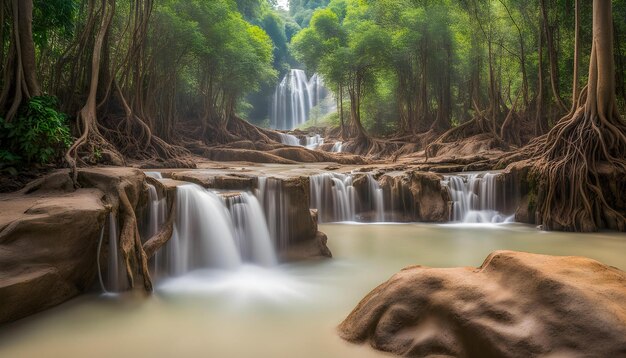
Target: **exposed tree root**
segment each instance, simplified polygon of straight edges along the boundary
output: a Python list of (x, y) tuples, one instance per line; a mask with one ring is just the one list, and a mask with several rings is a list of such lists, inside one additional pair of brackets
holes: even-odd
[(135, 287), (135, 275), (132, 269), (132, 261), (137, 262), (140, 270), (139, 274), (143, 277), (143, 283), (146, 291), (152, 291), (153, 288), (148, 268), (147, 259), (147, 255), (142, 246), (137, 224), (135, 213), (133, 207), (130, 202), (127, 194), (125, 185), (121, 184), (118, 188), (119, 202), (119, 210), (122, 221), (122, 226), (119, 241), (119, 245), (125, 265), (128, 280), (131, 288)]
[(534, 153), (531, 157), (536, 162), (533, 174), (538, 178), (539, 186), (537, 216), (545, 229), (587, 232), (607, 228), (626, 232), (626, 213), (618, 211), (616, 203), (623, 202), (625, 193), (611, 189), (610, 180), (611, 175), (620, 177), (626, 174), (626, 126), (618, 113), (615, 98), (615, 88), (613, 62), (612, 15), (610, 2), (593, 1), (593, 40), (587, 90), (582, 92), (575, 110), (560, 120), (557, 124), (547, 135), (540, 137), (525, 149), (525, 153)]
[(160, 249), (171, 239), (173, 232), (174, 223), (176, 215), (176, 199), (174, 196), (169, 202), (168, 219), (154, 236), (148, 239), (143, 245), (143, 250), (145, 254), (148, 259), (152, 258), (159, 249)]

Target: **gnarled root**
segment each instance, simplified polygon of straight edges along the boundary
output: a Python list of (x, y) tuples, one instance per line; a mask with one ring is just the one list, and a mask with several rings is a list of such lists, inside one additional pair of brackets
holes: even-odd
[(143, 277), (143, 281), (145, 290), (150, 292), (153, 288), (151, 279), (148, 268), (147, 255), (142, 246), (137, 224), (135, 213), (126, 192), (126, 186), (122, 183), (118, 188), (120, 216), (122, 220), (122, 227), (119, 241), (122, 254), (130, 287), (133, 288), (135, 284), (132, 262), (134, 259), (139, 265), (140, 273)]

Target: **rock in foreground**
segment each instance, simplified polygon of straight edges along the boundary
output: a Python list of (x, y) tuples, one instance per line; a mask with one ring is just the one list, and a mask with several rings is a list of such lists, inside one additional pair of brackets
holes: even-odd
[(435, 356), (477, 357), (626, 357), (626, 273), (590, 259), (577, 257), (558, 257), (505, 251), (491, 253), (481, 267), (440, 269), (415, 266), (404, 269), (366, 296), (339, 327), (340, 335), (346, 340), (358, 343), (369, 342), (374, 349), (412, 357)]

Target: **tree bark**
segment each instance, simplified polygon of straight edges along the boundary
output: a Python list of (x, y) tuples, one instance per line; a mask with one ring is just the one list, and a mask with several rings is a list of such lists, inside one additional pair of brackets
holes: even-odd
[(32, 34), (32, 24), (33, 0), (11, 0), (12, 24), (12, 32), (7, 64), (4, 68), (3, 81), (4, 87), (0, 96), (0, 109), (7, 122), (12, 120), (23, 101), (28, 100), (32, 97), (41, 95), (41, 89), (36, 74), (35, 49)]

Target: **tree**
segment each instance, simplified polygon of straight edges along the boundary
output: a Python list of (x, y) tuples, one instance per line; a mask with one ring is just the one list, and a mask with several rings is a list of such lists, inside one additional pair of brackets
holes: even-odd
[[(9, 122), (12, 120), (23, 101), (28, 100), (32, 97), (41, 95), (41, 89), (36, 75), (35, 52), (32, 29), (33, 0), (11, 0), (10, 3), (11, 25), (12, 23), (9, 51), (6, 62), (3, 69), (3, 89), (0, 95), (0, 113)], [(5, 9), (2, 3), (1, 9), (3, 18)]]
[(606, 176), (612, 174), (622, 176), (626, 173), (626, 126), (618, 113), (615, 91), (615, 70), (614, 66), (612, 4), (607, 0), (593, 0), (593, 38), (587, 86), (578, 99), (575, 111), (561, 119), (549, 133), (538, 141), (539, 160), (536, 170), (541, 184), (545, 185), (539, 199), (538, 216), (545, 228), (553, 230), (594, 231), (604, 227), (622, 231), (626, 231), (626, 217), (615, 208), (615, 202), (620, 199), (607, 195)]

